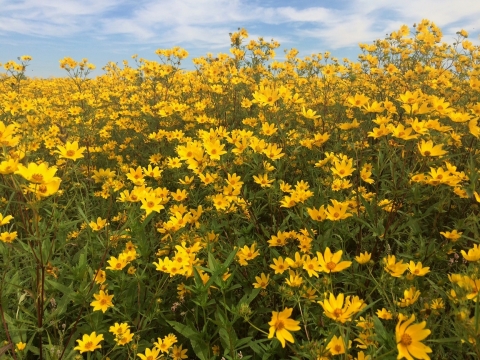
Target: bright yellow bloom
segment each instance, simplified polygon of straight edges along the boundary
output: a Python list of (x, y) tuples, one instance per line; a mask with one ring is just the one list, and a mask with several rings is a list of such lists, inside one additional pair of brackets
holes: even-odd
[(8, 224), (13, 218), (13, 216), (9, 215), (8, 215), (4, 217), (2, 213), (0, 213), (0, 226)]
[(147, 349), (146, 347), (145, 354), (137, 354), (137, 356), (141, 358), (143, 360), (158, 360), (160, 355), (160, 350), (156, 348), (153, 348), (151, 351), (148, 347)]
[(98, 231), (104, 228), (107, 224), (107, 220), (100, 217), (98, 217), (96, 222), (92, 221), (89, 224), (90, 228), (94, 231)]
[(173, 347), (171, 357), (172, 355), (173, 360), (179, 360), (186, 359), (189, 357), (185, 354), (187, 354), (188, 349), (183, 349), (182, 345), (178, 346), (178, 348), (175, 344)]
[(23, 351), (25, 348), (27, 344), (22, 342), (18, 342), (17, 344), (16, 342), (16, 347), (18, 351)]
[(79, 149), (78, 141), (73, 141), (75, 142), (67, 142), (64, 146), (58, 145), (57, 148), (59, 149), (53, 152), (56, 153), (60, 154), (59, 158), (64, 158), (74, 160), (74, 161), (80, 158), (84, 158), (83, 153), (86, 149), (86, 147), (80, 147)]
[(117, 258), (112, 256), (111, 257), (108, 261), (109, 266), (106, 267), (106, 269), (117, 271), (122, 270), (127, 264), (127, 262), (124, 256), (123, 257), (122, 254)]
[(409, 264), (403, 264), (403, 259), (398, 262), (396, 262), (396, 260), (395, 255), (389, 255), (385, 258), (382, 260), (386, 263), (384, 268), (390, 275), (394, 277), (398, 277), (402, 276), (409, 266)]
[(402, 315), (399, 319), (399, 321), (396, 327), (396, 338), (397, 348), (399, 353), (397, 359), (407, 358), (409, 360), (415, 359), (413, 358), (430, 360), (428, 353), (432, 352), (431, 348), (420, 342), (432, 333), (429, 329), (425, 329), (426, 322), (424, 321), (416, 324), (410, 325), (415, 319), (415, 315), (412, 315), (408, 320), (404, 322), (406, 318)]
[(360, 253), (359, 256), (356, 256), (355, 259), (358, 263), (362, 265), (368, 263), (371, 259), (371, 253), (368, 253), (366, 250), (365, 253)]
[(286, 270), (290, 267), (289, 266), (288, 262), (285, 262), (281, 256), (277, 259), (273, 259), (274, 264), (271, 264), (270, 267), (271, 268), (275, 270), (275, 274), (281, 274)]
[[(318, 272), (323, 270), (317, 258), (318, 257), (311, 258), (307, 255), (303, 260), (302, 258), (303, 265), (303, 269), (306, 270), (309, 276), (310, 277), (314, 276), (318, 278)], [(290, 264), (289, 258), (287, 258), (287, 262)]]
[(13, 232), (4, 232), (0, 234), (0, 241), (4, 242), (5, 243), (10, 243), (17, 238), (17, 232), (15, 231)]
[(478, 244), (474, 244), (472, 249), (469, 249), (467, 254), (464, 250), (461, 250), (461, 253), (464, 258), (468, 261), (473, 262), (480, 260), (480, 247)]
[(142, 204), (141, 209), (145, 210), (147, 216), (154, 211), (158, 213), (165, 207), (161, 204), (163, 203), (163, 198), (159, 198), (155, 195), (156, 194), (152, 192), (147, 194), (146, 194), (145, 198), (141, 199)]
[(413, 261), (410, 261), (408, 269), (414, 276), (424, 276), (428, 273), (430, 272), (429, 267), (422, 267), (422, 263), (420, 262), (419, 261), (416, 265)]
[(458, 232), (457, 230), (453, 230), (453, 231), (440, 232), (441, 236), (442, 235), (446, 238), (452, 241), (452, 242), (456, 242), (461, 236), (464, 233), (462, 232)]
[(343, 252), (341, 249), (334, 254), (332, 254), (331, 250), (327, 247), (324, 254), (317, 252), (318, 262), (321, 268), (321, 270), (327, 273), (335, 272), (339, 272), (351, 266), (352, 262), (350, 261), (340, 261)]
[(270, 280), (270, 276), (268, 275), (266, 275), (262, 272), (260, 276), (257, 276), (255, 277), (256, 283), (253, 283), (254, 288), (261, 288), (266, 289)]
[(381, 319), (387, 320), (391, 320), (393, 317), (392, 313), (388, 310), (384, 308), (380, 309), (376, 311), (377, 316)]
[(104, 334), (96, 335), (96, 332), (92, 332), (90, 335), (84, 334), (82, 340), (75, 340), (79, 343), (78, 344), (74, 349), (75, 350), (79, 350), (82, 355), (85, 352), (92, 352), (96, 350), (97, 349), (101, 348), (100, 342), (104, 340), (103, 335)]
[(242, 248), (240, 248), (237, 254), (239, 263), (240, 265), (244, 266), (248, 265), (248, 261), (252, 260), (258, 256), (260, 255), (259, 250), (255, 250), (256, 244), (256, 242), (249, 247), (246, 245)]
[(426, 142), (422, 139), (420, 143), (418, 145), (419, 152), (420, 152), (422, 156), (441, 156), (448, 153), (446, 151), (442, 149), (443, 144), (437, 145), (435, 145), (434, 147), (432, 139)]
[(344, 323), (352, 320), (352, 316), (358, 312), (366, 306), (363, 300), (362, 300), (357, 296), (350, 298), (350, 296), (345, 297), (344, 293), (340, 293), (335, 299), (334, 293), (330, 293), (329, 298), (318, 302), (322, 307), (326, 316), (338, 322)]
[(348, 218), (348, 217), (352, 216), (352, 214), (346, 211), (349, 209), (348, 203), (345, 202), (343, 203), (336, 200), (331, 200), (332, 204), (327, 206), (327, 210), (325, 211), (326, 217), (329, 220), (333, 221), (337, 221)]
[(266, 174), (255, 176), (253, 176), (254, 182), (258, 184), (263, 188), (267, 188), (272, 186), (271, 185), (274, 181), (274, 179), (270, 179), (268, 178), (268, 174), (264, 173)]
[(288, 277), (285, 281), (288, 286), (293, 287), (299, 287), (303, 282), (303, 280), (301, 276), (295, 271), (289, 269), (289, 279)]
[(404, 298), (400, 299), (400, 301), (396, 302), (399, 307), (407, 307), (415, 303), (418, 299), (421, 293), (414, 287), (412, 287), (404, 291)]
[(220, 156), (227, 153), (228, 152), (224, 150), (225, 145), (220, 143), (220, 140), (217, 139), (217, 140), (204, 143), (204, 147), (206, 152), (210, 157), (211, 160), (220, 160)]
[(54, 176), (57, 170), (56, 166), (49, 167), (47, 163), (43, 162), (38, 165), (35, 163), (29, 163), (26, 168), (23, 164), (18, 164), (18, 170), (14, 173), (20, 175), (30, 182), (36, 184), (43, 184), (48, 183), (56, 179), (61, 180)]
[(334, 167), (331, 167), (331, 170), (334, 175), (339, 177), (341, 178), (349, 176), (351, 176), (355, 168), (353, 168), (353, 159), (342, 159), (342, 161), (340, 162), (336, 160), (334, 162)]
[(283, 348), (285, 345), (285, 341), (289, 342), (294, 343), (294, 339), (290, 331), (296, 331), (300, 330), (300, 326), (297, 325), (301, 322), (291, 319), (290, 319), (293, 309), (291, 308), (286, 308), (281, 312), (272, 311), (272, 320), (268, 323), (270, 326), (268, 338), (271, 339), (275, 335), (277, 339), (281, 342)]
[(113, 306), (113, 304), (111, 300), (113, 299), (114, 295), (109, 295), (102, 290), (100, 290), (99, 294), (94, 294), (95, 301), (94, 301), (89, 304), (93, 307), (93, 311), (101, 310), (104, 314), (108, 308)]
[(334, 335), (331, 340), (328, 344), (326, 348), (328, 350), (329, 350), (332, 355), (340, 355), (345, 353), (345, 342), (342, 336), (338, 337)]

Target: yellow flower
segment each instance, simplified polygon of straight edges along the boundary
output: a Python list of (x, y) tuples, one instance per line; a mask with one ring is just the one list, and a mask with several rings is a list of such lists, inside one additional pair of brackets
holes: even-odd
[(73, 142), (67, 142), (64, 146), (58, 145), (57, 148), (59, 149), (53, 152), (56, 153), (60, 154), (59, 158), (64, 158), (74, 160), (74, 161), (80, 158), (84, 158), (83, 153), (86, 149), (86, 147), (83, 147), (79, 148), (78, 144), (78, 140)]
[(96, 332), (92, 332), (90, 335), (84, 334), (82, 340), (75, 340), (78, 342), (78, 346), (75, 347), (74, 350), (79, 350), (82, 355), (85, 352), (92, 352), (102, 347), (98, 344), (103, 340), (104, 340), (103, 335), (104, 334), (96, 335)]
[(380, 309), (382, 310), (377, 310), (376, 315), (381, 319), (387, 320), (391, 320), (393, 317), (392, 313), (384, 308)]
[(173, 360), (177, 360), (186, 359), (188, 358), (187, 353), (188, 349), (183, 349), (181, 344), (178, 348), (175, 344), (173, 347), (171, 357), (172, 355)]
[(422, 139), (420, 143), (418, 145), (419, 152), (420, 152), (422, 156), (439, 156), (443, 155), (447, 153), (447, 151), (443, 150), (442, 149), (443, 144), (439, 145), (433, 145), (433, 141), (431, 140), (430, 140), (426, 142)]
[(271, 264), (270, 267), (271, 268), (275, 270), (275, 274), (281, 274), (286, 270), (290, 267), (289, 266), (288, 262), (284, 261), (282, 257), (280, 256), (278, 259), (274, 258), (273, 260), (274, 264)]
[(271, 339), (275, 335), (277, 339), (281, 342), (283, 348), (285, 345), (285, 341), (289, 342), (294, 343), (294, 339), (290, 331), (296, 331), (300, 330), (300, 326), (297, 325), (301, 322), (289, 318), (292, 314), (293, 308), (285, 308), (283, 311), (279, 312), (272, 311), (272, 320), (268, 323), (270, 326), (268, 338)]
[(293, 287), (299, 287), (303, 282), (303, 280), (301, 276), (295, 271), (289, 269), (289, 279), (288, 277), (285, 281), (288, 286)]
[(362, 265), (368, 263), (370, 261), (371, 257), (371, 253), (369, 253), (365, 251), (365, 253), (360, 253), (360, 255), (355, 257), (355, 259), (358, 263)]
[(23, 351), (25, 348), (27, 344), (22, 342), (18, 342), (17, 344), (16, 342), (16, 347), (18, 351)]
[(266, 288), (268, 285), (270, 279), (269, 275), (266, 275), (262, 272), (260, 276), (257, 276), (255, 277), (256, 283), (253, 283), (254, 288), (261, 288), (266, 289)]
[(124, 256), (123, 257), (122, 254), (117, 258), (112, 256), (111, 257), (108, 261), (109, 266), (106, 267), (106, 269), (117, 271), (122, 270), (127, 264), (127, 262)]
[(395, 255), (388, 255), (386, 259), (385, 257), (383, 260), (386, 264), (384, 268), (391, 276), (396, 277), (400, 277), (406, 271), (409, 266), (408, 264), (403, 264), (403, 259), (398, 262), (396, 262), (396, 260)]
[(256, 242), (249, 247), (246, 245), (238, 251), (237, 256), (238, 256), (240, 265), (245, 266), (249, 263), (247, 262), (256, 258), (259, 254), (260, 256), (259, 250), (255, 250), (256, 244)]
[(337, 355), (344, 354), (345, 352), (345, 342), (342, 336), (338, 337), (334, 335), (331, 340), (328, 344), (327, 346), (327, 350), (329, 350), (332, 355)]
[[(307, 255), (303, 260), (302, 258), (303, 264), (303, 269), (307, 271), (309, 277), (314, 276), (318, 278), (318, 272), (322, 270), (321, 266), (317, 258), (318, 257), (311, 258)], [(286, 261), (290, 264), (291, 259), (287, 258)]]
[(452, 241), (452, 242), (456, 242), (461, 236), (464, 233), (462, 232), (458, 232), (457, 230), (453, 230), (453, 231), (440, 232), (441, 236), (442, 235), (446, 238)]
[(422, 267), (422, 263), (420, 262), (419, 261), (416, 265), (413, 261), (410, 261), (408, 269), (414, 276), (423, 276), (430, 272), (429, 267)]
[(358, 296), (351, 298), (348, 295), (346, 299), (344, 293), (341, 293), (335, 298), (334, 294), (330, 292), (329, 298), (322, 301), (318, 301), (324, 310), (326, 316), (334, 320), (339, 322), (344, 323), (351, 320), (352, 316), (366, 306), (363, 300), (359, 299)]
[(265, 173), (265, 174), (257, 176), (253, 176), (254, 182), (258, 184), (263, 188), (267, 187), (271, 187), (271, 184), (275, 181), (268, 178), (268, 174)]
[(0, 213), (0, 226), (8, 224), (13, 218), (13, 216), (9, 215), (8, 215), (4, 217), (2, 213)]
[(92, 221), (89, 224), (89, 225), (93, 231), (98, 231), (104, 228), (107, 224), (107, 220), (100, 217), (98, 217), (96, 222)]
[(148, 347), (147, 349), (146, 347), (145, 354), (137, 354), (137, 356), (141, 358), (143, 360), (159, 360), (160, 350), (156, 348), (153, 348), (151, 351)]
[(464, 250), (461, 250), (461, 253), (464, 258), (468, 261), (473, 262), (480, 260), (480, 247), (478, 244), (474, 244), (472, 249), (469, 249), (467, 254)]
[(413, 358), (430, 360), (430, 357), (426, 354), (432, 352), (431, 348), (420, 342), (432, 333), (429, 329), (425, 329), (426, 322), (424, 321), (410, 326), (415, 319), (415, 315), (413, 315), (404, 323), (405, 317), (401, 316), (396, 327), (396, 338), (397, 348), (399, 353), (397, 359), (407, 358), (408, 360), (412, 360)]
[(98, 270), (95, 277), (95, 282), (98, 284), (103, 284), (106, 280), (106, 272), (103, 270)]
[(335, 272), (339, 272), (349, 267), (353, 263), (350, 261), (342, 261), (340, 262), (343, 251), (341, 249), (334, 254), (332, 254), (330, 249), (327, 247), (324, 254), (317, 252), (318, 262), (321, 268), (321, 270), (327, 273)]
[(395, 303), (400, 307), (407, 307), (415, 303), (418, 299), (421, 293), (414, 287), (412, 287), (404, 291), (404, 298), (400, 299), (400, 301)]
[(347, 213), (348, 207), (348, 203), (343, 203), (336, 200), (331, 200), (333, 206), (329, 205), (327, 206), (327, 210), (325, 211), (326, 217), (329, 220), (334, 221), (338, 221), (346, 218), (352, 216), (352, 214), (348, 212)]
[(5, 243), (10, 243), (17, 238), (17, 232), (15, 231), (13, 232), (4, 232), (0, 234), (0, 241), (4, 242)]
[(28, 190), (36, 194), (37, 198), (40, 198), (50, 196), (58, 192), (60, 186), (61, 180), (60, 178), (56, 177), (54, 177), (52, 181), (47, 182), (40, 184), (30, 184), (28, 188)]
[(102, 290), (100, 290), (99, 294), (94, 294), (95, 301), (91, 302), (91, 306), (93, 307), (93, 311), (101, 310), (104, 314), (108, 308), (113, 306), (112, 299), (115, 295), (109, 295)]
[(60, 179), (54, 176), (57, 170), (56, 166), (49, 167), (47, 163), (43, 162), (38, 165), (35, 163), (29, 163), (27, 167), (21, 164), (18, 165), (18, 170), (14, 173), (20, 175), (30, 182), (36, 184), (45, 184), (57, 179), (60, 180)]

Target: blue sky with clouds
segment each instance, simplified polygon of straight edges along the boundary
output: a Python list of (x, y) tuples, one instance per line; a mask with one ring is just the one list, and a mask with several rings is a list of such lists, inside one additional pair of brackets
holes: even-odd
[(101, 68), (110, 61), (120, 62), (125, 59), (130, 60), (133, 54), (152, 60), (156, 58), (154, 51), (159, 48), (169, 48), (176, 45), (183, 47), (191, 54), (184, 62), (184, 68), (194, 68), (190, 59), (209, 53), (229, 52), (229, 33), (240, 27), (247, 28), (251, 38), (263, 37), (267, 40), (274, 39), (280, 42), (282, 46), (276, 56), (281, 59), (284, 49), (297, 48), (302, 56), (327, 51), (340, 58), (347, 57), (354, 61), (359, 52), (357, 43), (369, 43), (397, 29), (403, 24), (412, 25), (424, 18), (434, 21), (443, 30), (445, 42), (454, 42), (455, 32), (463, 28), (469, 32), (471, 40), (477, 45), (480, 31), (480, 0), (404, 0), (400, 1), (384, 0), (300, 0), (294, 1), (274, 0), (85, 0), (0, 0), (0, 64), (23, 55), (30, 55), (34, 58), (26, 72), (28, 76), (48, 77), (66, 75), (59, 67), (59, 60), (66, 56), (79, 60), (84, 57), (97, 66), (96, 74), (102, 74)]

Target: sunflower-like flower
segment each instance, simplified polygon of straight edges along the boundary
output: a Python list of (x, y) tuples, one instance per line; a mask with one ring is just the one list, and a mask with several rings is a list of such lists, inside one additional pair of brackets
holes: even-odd
[(299, 321), (294, 320), (290, 318), (293, 308), (285, 308), (283, 311), (279, 312), (272, 311), (272, 320), (268, 323), (270, 326), (268, 338), (273, 338), (274, 334), (281, 343), (283, 348), (285, 346), (285, 341), (289, 342), (294, 343), (294, 339), (290, 331), (296, 331), (300, 330)]
[(321, 270), (327, 273), (335, 272), (339, 272), (351, 266), (352, 262), (350, 261), (340, 261), (343, 252), (341, 249), (334, 254), (332, 254), (331, 250), (327, 247), (324, 254), (317, 252), (318, 262), (321, 268)]
[(432, 352), (431, 348), (423, 344), (421, 341), (425, 339), (432, 332), (428, 329), (425, 329), (426, 321), (411, 325), (415, 319), (415, 315), (413, 315), (405, 322), (406, 316), (405, 318), (402, 314), (396, 327), (396, 337), (397, 347), (399, 354), (397, 359), (407, 358), (409, 360), (416, 358), (419, 359), (431, 359), (427, 354)]

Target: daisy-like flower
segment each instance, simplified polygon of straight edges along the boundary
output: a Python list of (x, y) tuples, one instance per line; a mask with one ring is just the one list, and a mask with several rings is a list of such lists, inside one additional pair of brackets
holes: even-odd
[(4, 217), (2, 213), (0, 213), (0, 226), (3, 225), (5, 225), (9, 223), (13, 218), (13, 216), (9, 215), (8, 215)]
[(371, 260), (371, 253), (369, 253), (365, 251), (365, 253), (360, 253), (359, 256), (356, 256), (355, 259), (360, 265), (363, 265), (367, 263)]
[(285, 345), (285, 341), (289, 342), (294, 343), (294, 339), (290, 331), (296, 331), (300, 330), (300, 326), (297, 325), (301, 322), (289, 318), (292, 314), (293, 308), (285, 308), (283, 311), (279, 312), (272, 311), (272, 320), (268, 323), (270, 326), (268, 338), (271, 339), (275, 335), (277, 339), (281, 342), (283, 348)]
[(403, 259), (396, 263), (396, 259), (395, 255), (388, 255), (388, 257), (383, 259), (385, 263), (386, 264), (384, 268), (386, 272), (388, 272), (391, 276), (395, 277), (399, 277), (402, 276), (409, 266), (409, 264), (403, 264)]
[(432, 140), (426, 141), (422, 139), (420, 143), (418, 145), (419, 152), (420, 152), (422, 156), (430, 157), (433, 156), (441, 156), (448, 153), (448, 152), (442, 149), (443, 144), (438, 145), (434, 145)]
[(321, 270), (327, 273), (335, 272), (339, 272), (351, 266), (352, 262), (350, 261), (340, 261), (343, 252), (341, 249), (334, 254), (332, 254), (331, 250), (327, 247), (324, 254), (317, 252), (318, 262), (321, 268)]
[(59, 145), (58, 144), (57, 149), (59, 149), (53, 152), (56, 153), (60, 154), (59, 158), (64, 158), (74, 160), (74, 161), (80, 158), (84, 158), (83, 153), (86, 149), (86, 147), (80, 147), (79, 149), (78, 141), (73, 141), (75, 142), (68, 142), (63, 146)]
[(363, 300), (362, 300), (357, 296), (350, 298), (350, 296), (345, 297), (344, 293), (340, 293), (335, 299), (334, 293), (330, 293), (329, 298), (322, 301), (318, 301), (324, 310), (326, 316), (338, 322), (344, 323), (351, 320), (353, 315), (358, 312), (366, 306)]
[(467, 253), (463, 250), (461, 250), (461, 253), (464, 258), (468, 261), (473, 262), (480, 260), (480, 246), (476, 244), (474, 244), (473, 248), (468, 250), (468, 253)]
[(409, 360), (413, 360), (414, 358), (421, 359), (430, 359), (429, 355), (427, 354), (432, 352), (431, 348), (420, 342), (432, 333), (429, 329), (425, 329), (426, 321), (411, 325), (415, 319), (415, 315), (412, 315), (409, 319), (405, 321), (406, 317), (401, 315), (398, 323), (396, 327), (396, 338), (397, 348), (399, 353), (397, 359), (407, 358)]
[(457, 230), (453, 230), (450, 232), (451, 231), (440, 232), (440, 234), (444, 236), (446, 238), (452, 241), (452, 242), (456, 242), (460, 238), (463, 233), (464, 232), (458, 232)]
[(78, 344), (74, 349), (75, 350), (79, 350), (82, 355), (85, 352), (92, 352), (102, 347), (99, 344), (103, 339), (104, 341), (103, 334), (96, 335), (96, 332), (92, 332), (90, 335), (84, 334), (82, 340), (75, 340), (79, 343)]
[(429, 267), (422, 267), (422, 263), (420, 262), (419, 261), (416, 265), (413, 261), (410, 261), (408, 269), (414, 276), (424, 276), (429, 272), (430, 272)]
[(340, 355), (345, 353), (345, 343), (343, 337), (338, 337), (334, 335), (331, 340), (327, 346), (327, 350), (329, 350), (332, 355)]
[(113, 306), (113, 304), (111, 300), (113, 299), (114, 295), (109, 295), (102, 290), (100, 290), (99, 294), (94, 294), (95, 301), (91, 302), (90, 306), (93, 306), (93, 311), (101, 310), (104, 314), (108, 308)]
[(155, 347), (151, 350), (148, 348), (147, 347), (144, 354), (137, 354), (138, 358), (139, 357), (143, 360), (158, 360), (160, 356), (160, 350), (157, 348)]
[(261, 273), (261, 275), (255, 277), (256, 283), (253, 283), (254, 288), (261, 288), (266, 289), (270, 280), (270, 276), (263, 273)]
[(384, 308), (377, 310), (376, 315), (377, 313), (378, 318), (385, 320), (391, 320), (393, 317), (392, 313), (388, 310)]

